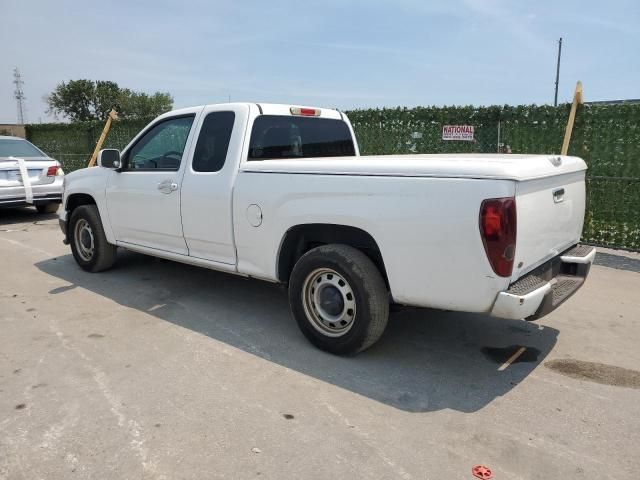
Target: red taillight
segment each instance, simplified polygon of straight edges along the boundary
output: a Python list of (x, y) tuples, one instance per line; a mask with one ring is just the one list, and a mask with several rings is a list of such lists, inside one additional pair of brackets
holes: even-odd
[(56, 176), (59, 168), (58, 166), (50, 166), (49, 168), (48, 166), (47, 175), (48, 177), (55, 176)]
[(489, 199), (483, 201), (480, 210), (480, 231), (486, 253), (493, 270), (498, 276), (507, 277), (511, 275), (515, 256), (517, 224), (516, 202), (513, 197)]

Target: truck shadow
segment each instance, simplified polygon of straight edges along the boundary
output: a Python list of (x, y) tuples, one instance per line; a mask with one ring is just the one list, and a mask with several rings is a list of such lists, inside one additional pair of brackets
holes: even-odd
[(14, 225), (13, 229), (18, 229), (21, 225), (48, 220), (57, 220), (57, 214), (55, 213), (48, 214), (44, 213), (42, 214), (38, 213), (34, 207), (16, 207), (10, 208), (4, 207), (0, 209), (0, 226), (10, 225)]
[[(51, 290), (50, 294), (55, 295), (77, 286), (106, 297), (118, 303), (218, 340), (274, 363), (408, 412), (434, 411), (447, 408), (470, 413), (482, 408), (496, 398), (505, 394), (525, 379), (547, 355), (556, 343), (558, 330), (530, 323), (497, 319), (482, 315), (414, 309), (402, 309), (392, 313), (388, 329), (380, 341), (370, 349), (354, 357), (346, 358), (327, 354), (312, 347), (300, 333), (289, 311), (286, 292), (280, 286), (122, 251), (119, 251), (118, 263), (114, 269), (100, 274), (89, 274), (78, 268), (70, 254), (41, 262), (35, 265), (44, 272), (64, 280), (72, 285)], [(497, 369), (520, 345), (528, 348), (519, 360), (501, 372)]]

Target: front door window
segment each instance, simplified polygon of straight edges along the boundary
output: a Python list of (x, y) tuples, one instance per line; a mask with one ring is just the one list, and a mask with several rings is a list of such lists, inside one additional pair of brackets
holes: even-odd
[(167, 119), (153, 126), (147, 133), (143, 135), (129, 151), (126, 157), (126, 169), (130, 171), (143, 170), (156, 170), (175, 171), (179, 169), (186, 143), (194, 118), (191, 114), (187, 116)]

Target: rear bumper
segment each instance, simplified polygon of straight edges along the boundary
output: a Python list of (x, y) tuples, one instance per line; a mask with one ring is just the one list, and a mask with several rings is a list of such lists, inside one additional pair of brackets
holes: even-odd
[[(54, 202), (62, 203), (63, 189), (63, 176), (58, 176), (50, 183), (32, 185), (33, 205), (45, 203)], [(26, 192), (24, 186), (12, 186), (6, 187), (0, 187), (0, 206), (12, 207), (19, 206), (29, 205), (26, 198)]]
[[(0, 207), (14, 207), (32, 205), (28, 203), (25, 197), (0, 197)], [(53, 202), (62, 203), (62, 194), (51, 194), (47, 195), (35, 196), (33, 198), (33, 205)]]
[(588, 274), (595, 257), (596, 249), (590, 246), (576, 245), (552, 259), (510, 285), (508, 290), (499, 293), (491, 311), (492, 316), (510, 319), (517, 319), (536, 320), (556, 309), (582, 286)]

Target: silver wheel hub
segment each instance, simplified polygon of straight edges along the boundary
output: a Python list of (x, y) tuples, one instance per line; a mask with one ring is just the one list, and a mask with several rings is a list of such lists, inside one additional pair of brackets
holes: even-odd
[(74, 229), (74, 238), (77, 252), (82, 259), (89, 262), (93, 257), (95, 246), (94, 236), (90, 224), (84, 219), (79, 219), (76, 223)]
[(311, 272), (305, 280), (302, 291), (302, 297), (304, 309), (307, 316), (314, 328), (324, 335), (335, 337), (343, 335), (349, 331), (353, 325), (356, 314), (356, 305), (354, 292), (344, 277), (332, 269), (322, 267)]

